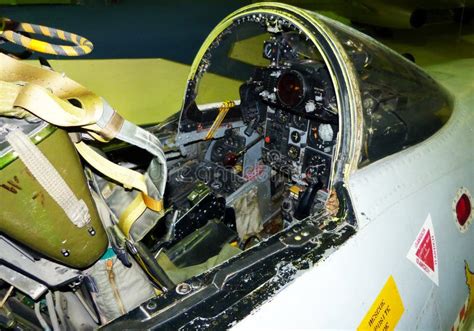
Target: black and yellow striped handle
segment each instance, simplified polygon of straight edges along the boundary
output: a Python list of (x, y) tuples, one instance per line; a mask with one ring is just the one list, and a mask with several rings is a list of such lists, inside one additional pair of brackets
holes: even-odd
[[(79, 56), (89, 54), (93, 49), (93, 44), (87, 39), (76, 34), (44, 26), (27, 23), (16, 22), (6, 18), (0, 18), (0, 37), (5, 39), (12, 43), (22, 46), (30, 50), (42, 53), (65, 56)], [(73, 43), (74, 46), (54, 44), (39, 40), (26, 37), (18, 32), (24, 32), (32, 34), (41, 35), (54, 39), (59, 39)]]

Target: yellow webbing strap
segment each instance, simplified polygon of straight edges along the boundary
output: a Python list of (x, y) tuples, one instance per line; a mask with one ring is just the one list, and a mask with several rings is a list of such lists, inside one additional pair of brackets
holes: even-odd
[(160, 212), (164, 210), (164, 207), (163, 200), (156, 200), (149, 196), (150, 195), (145, 194), (142, 192), (141, 194), (144, 202), (147, 207), (148, 208), (157, 212)]
[(205, 140), (209, 140), (213, 138), (217, 129), (219, 128), (228, 111), (235, 106), (235, 105), (234, 101), (225, 101), (227, 102), (223, 102), (219, 109), (219, 112), (217, 116), (207, 134), (205, 138)]
[[(8, 95), (0, 95), (1, 111), (10, 111), (14, 108), (22, 108), (50, 123), (63, 127), (72, 127), (77, 126), (88, 130), (93, 137), (101, 141), (109, 141), (119, 131), (123, 122), (123, 118), (115, 112), (107, 125), (101, 127), (96, 124), (104, 112), (104, 102), (100, 97), (62, 74), (38, 67), (33, 66), (14, 59), (4, 54), (0, 54), (0, 78), (2, 91), (8, 91)], [(79, 107), (72, 105), (73, 100)]]
[(14, 106), (23, 108), (28, 110), (37, 116), (48, 122), (57, 126), (68, 127), (82, 127), (95, 124), (100, 116), (102, 103), (100, 98), (96, 97), (89, 107), (80, 108), (73, 105), (69, 102), (59, 98), (43, 87), (28, 82), (20, 91), (14, 103)]
[(98, 126), (97, 123), (101, 116), (104, 108), (103, 102), (101, 98), (91, 93), (73, 98), (83, 106), (77, 107), (66, 101), (58, 97), (43, 87), (33, 84), (26, 84), (19, 92), (17, 97), (14, 102), (13, 106), (22, 108), (27, 110), (36, 116), (54, 125), (62, 127), (80, 127), (86, 130), (98, 140), (103, 141), (107, 141), (115, 137), (124, 121), (122, 117), (115, 112), (106, 126), (102, 127)]
[(0, 81), (0, 115), (4, 115), (4, 113), (12, 111), (14, 107), (14, 103), (22, 87), (16, 84)]
[(120, 166), (110, 161), (99, 154), (82, 142), (75, 143), (75, 145), (78, 152), (84, 159), (89, 164), (98, 171), (117, 182), (122, 183), (125, 188), (133, 188), (139, 190), (140, 192), (121, 214), (119, 218), (119, 225), (124, 234), (129, 237), (131, 227), (134, 223), (147, 208), (159, 213), (164, 210), (163, 201), (154, 199), (147, 194), (147, 189), (144, 175), (140, 173)]
[(119, 219), (119, 226), (122, 231), (125, 235), (125, 236), (129, 237), (130, 232), (131, 228), (135, 221), (137, 219), (141, 216), (146, 209), (146, 206), (142, 197), (140, 193), (135, 198), (127, 207), (122, 213)]
[(161, 212), (164, 208), (162, 200), (157, 200), (151, 197), (147, 193), (147, 189), (145, 176), (138, 172), (118, 165), (110, 161), (99, 154), (83, 142), (79, 142), (75, 144), (77, 150), (87, 163), (103, 174), (117, 182), (121, 183), (126, 189), (135, 189), (140, 191), (139, 197), (143, 202), (146, 207), (157, 212)]
[(75, 144), (77, 150), (87, 163), (104, 175), (122, 184), (125, 188), (130, 189), (134, 188), (142, 192), (147, 193), (147, 188), (145, 182), (145, 176), (140, 173), (115, 164), (102, 156), (96, 152), (82, 141)]
[(141, 192), (135, 198), (127, 207), (120, 216), (119, 220), (119, 224), (120, 228), (125, 235), (129, 238), (130, 231), (136, 219), (140, 217), (147, 208), (159, 213), (164, 212), (164, 206), (162, 200), (156, 200), (152, 198), (145, 193)]
[[(10, 42), (24, 47), (33, 51), (49, 54), (67, 56), (77, 56), (89, 54), (93, 49), (93, 44), (87, 39), (76, 34), (44, 26), (27, 23), (15, 22), (6, 18), (1, 18), (2, 29), (0, 29), (0, 36)], [(41, 35), (53, 39), (58, 39), (70, 42), (74, 44), (74, 46), (64, 45), (59, 45), (35, 39), (29, 38), (17, 32), (24, 32), (37, 35)]]
[(19, 82), (30, 83), (38, 85), (48, 89), (56, 96), (64, 100), (72, 98), (83, 97), (91, 94), (96, 95), (81, 85), (61, 73), (30, 64), (27, 62), (15, 59), (5, 54), (0, 53), (0, 80), (6, 82), (14, 83)]
[[(101, 141), (112, 139), (120, 129), (124, 119), (114, 111), (107, 124), (101, 127), (96, 124), (102, 115), (104, 108), (102, 99), (87, 89), (59, 73), (27, 64), (0, 53), (0, 115), (10, 115), (14, 109), (24, 109), (48, 122), (61, 127), (80, 127), (87, 130), (95, 138)], [(127, 231), (124, 231), (127, 237), (133, 224), (147, 207), (157, 212), (163, 212), (163, 202), (152, 198), (148, 195), (145, 176), (137, 172), (120, 166), (106, 159), (82, 142), (75, 144), (76, 148), (87, 163), (106, 176), (122, 184), (127, 188), (132, 188), (140, 191), (134, 201), (128, 206), (120, 217), (120, 223), (126, 227)], [(65, 100), (75, 99), (82, 107), (77, 107)]]

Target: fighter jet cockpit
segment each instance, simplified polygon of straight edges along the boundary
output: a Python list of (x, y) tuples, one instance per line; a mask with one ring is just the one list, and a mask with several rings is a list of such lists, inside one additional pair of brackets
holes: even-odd
[[(233, 233), (232, 239), (240, 249), (245, 250), (293, 224), (309, 217), (325, 215), (335, 216), (339, 211), (338, 199), (333, 186), (333, 170), (338, 153), (339, 115), (335, 86), (326, 63), (317, 47), (304, 32), (282, 18), (260, 15), (239, 20), (227, 28), (209, 46), (199, 63), (193, 79), (188, 84), (176, 141), (185, 155), (184, 160), (178, 158), (169, 169), (170, 179), (167, 184), (168, 199), (180, 210), (187, 210), (194, 215), (200, 215), (202, 227), (211, 218), (220, 219), (218, 223), (226, 232)], [(183, 235), (192, 233), (186, 214), (180, 213), (174, 225)], [(208, 194), (201, 202), (196, 198)], [(190, 196), (197, 201), (189, 202)], [(207, 216), (202, 210), (209, 210)]]
[[(288, 236), (297, 241), (320, 231), (348, 227), (354, 232), (357, 227), (345, 181), (352, 171), (412, 145), (430, 135), (449, 118), (449, 99), (441, 89), (404, 59), (395, 54), (372, 51), (370, 41), (366, 45), (353, 36), (344, 35), (333, 22), (325, 22), (337, 33), (350, 57), (345, 64), (340, 50), (325, 37), (323, 28), (318, 32), (287, 17), (259, 12), (238, 15), (217, 27), (204, 43), (191, 68), (175, 139), (170, 142), (176, 156), (168, 158), (167, 201), (174, 211), (166, 215), (164, 224), (168, 224), (168, 241), (163, 243), (164, 252), (187, 267), (216, 258), (220, 262), (246, 251), (256, 252), (269, 241)], [(229, 244), (234, 251), (225, 253)], [(419, 107), (418, 114), (412, 112), (415, 107)], [(415, 83), (420, 90), (412, 90)], [(422, 87), (418, 83), (427, 80)]]
[[(356, 171), (429, 138), (449, 119), (452, 110), (449, 95), (432, 79), (407, 60), (359, 32), (317, 14), (276, 3), (251, 5), (231, 14), (211, 32), (192, 62), (180, 111), (163, 123), (141, 127), (121, 118), (105, 100), (50, 67), (33, 67), (1, 54), (0, 87), (9, 92), (0, 109), (1, 167), (8, 167), (9, 191), (0, 197), (13, 207), (20, 179), (31, 183), (25, 205), (46, 195), (48, 208), (20, 208), (14, 212), (26, 214), (19, 222), (7, 208), (0, 216), (0, 244), (8, 273), (20, 273), (31, 280), (25, 287), (37, 302), (34, 307), (41, 323), (40, 300), (50, 288), (68, 303), (60, 314), (79, 316), (74, 307), (84, 307), (75, 325), (116, 329), (145, 328), (187, 329), (212, 327), (225, 329), (245, 316), (305, 270), (328, 257), (359, 230), (359, 221), (365, 217), (353, 207), (349, 179)], [(74, 203), (74, 210), (53, 200), (56, 185), (47, 186), (51, 172)], [(83, 41), (80, 50), (91, 50), (91, 42), (77, 36), (71, 39)], [(29, 161), (31, 150), (50, 158)], [(43, 166), (37, 177), (34, 172), (36, 162)], [(46, 178), (43, 186), (32, 177)], [(57, 146), (64, 146), (64, 155), (59, 155)], [(61, 181), (61, 174), (68, 174), (68, 181)], [(78, 299), (66, 298), (74, 292)], [(29, 166), (27, 170), (17, 157)]]

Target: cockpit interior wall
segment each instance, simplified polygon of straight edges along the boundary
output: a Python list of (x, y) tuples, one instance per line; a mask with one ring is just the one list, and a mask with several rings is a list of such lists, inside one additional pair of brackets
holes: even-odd
[[(250, 3), (248, 0), (238, 0), (230, 2), (208, 1), (162, 0), (158, 1), (146, 0), (121, 0), (115, 1), (93, 0), (84, 0), (78, 5), (34, 5), (10, 6), (0, 5), (0, 17), (7, 17), (23, 22), (43, 22), (50, 26), (57, 27), (67, 31), (73, 31), (79, 35), (86, 36), (93, 42), (95, 47), (94, 52), (84, 58), (164, 58), (177, 62), (190, 64), (201, 43), (220, 19), (232, 11)], [(208, 10), (206, 3), (212, 3), (212, 11)]]

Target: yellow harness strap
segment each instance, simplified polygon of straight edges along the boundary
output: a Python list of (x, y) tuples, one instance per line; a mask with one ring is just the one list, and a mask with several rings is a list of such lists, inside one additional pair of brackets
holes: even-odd
[(5, 54), (0, 53), (0, 81), (15, 83), (17, 82), (32, 83), (43, 87), (51, 91), (57, 97), (65, 100), (78, 97), (82, 97), (90, 94), (95, 95), (84, 87), (63, 74), (47, 69), (29, 64), (26, 62), (17, 60)]
[(162, 212), (164, 209), (164, 207), (163, 200), (156, 200), (149, 196), (150, 195), (145, 194), (142, 192), (141, 194), (144, 202), (147, 207), (148, 208), (154, 211), (158, 212)]
[(16, 84), (0, 81), (0, 114), (3, 115), (6, 113), (12, 112), (14, 107), (14, 103), (19, 93), (20, 93), (21, 87)]
[(117, 182), (121, 183), (126, 189), (136, 189), (147, 194), (147, 188), (145, 182), (145, 177), (140, 173), (118, 165), (110, 161), (99, 154), (83, 142), (81, 141), (75, 144), (77, 150), (86, 162), (98, 171)]
[[(79, 127), (85, 129), (97, 140), (104, 141), (112, 139), (120, 130), (124, 122), (121, 116), (112, 110), (107, 123), (97, 124), (103, 115), (104, 109), (104, 104), (101, 98), (70, 79), (58, 73), (28, 65), (0, 53), (0, 115), (17, 114), (22, 112), (17, 109), (24, 109), (48, 122), (61, 127)], [(120, 216), (120, 225), (125, 235), (129, 236), (132, 225), (147, 208), (160, 213), (164, 210), (162, 200), (156, 200), (148, 195), (145, 176), (138, 172), (120, 166), (103, 157), (83, 142), (76, 142), (75, 147), (84, 160), (98, 171), (129, 189), (134, 189), (141, 191)], [(66, 100), (74, 100), (75, 105), (79, 103), (82, 107), (78, 107)], [(27, 83), (16, 83), (18, 81), (27, 79)]]
[[(70, 98), (82, 106), (78, 108), (69, 102), (58, 97), (42, 86), (29, 83), (16, 89), (9, 87), (8, 91), (18, 93), (13, 102), (13, 107), (25, 109), (36, 116), (54, 125), (62, 127), (80, 127), (86, 130), (96, 139), (100, 141), (107, 141), (114, 138), (119, 131), (124, 122), (123, 118), (118, 113), (113, 112), (109, 121), (102, 126), (96, 125), (103, 115), (104, 107), (102, 99), (95, 95), (89, 93), (80, 97)], [(6, 106), (12, 101), (13, 95), (9, 94), (8, 99), (1, 97)], [(3, 85), (16, 85), (13, 83), (7, 83), (3, 82)]]
[(147, 208), (159, 213), (163, 212), (164, 208), (163, 201), (154, 199), (147, 194), (147, 189), (144, 175), (140, 173), (120, 166), (103, 157), (83, 142), (78, 142), (75, 145), (78, 152), (86, 161), (89, 164), (98, 171), (117, 182), (122, 183), (124, 187), (129, 189), (133, 188), (139, 190), (140, 192), (121, 214), (119, 218), (119, 225), (124, 234), (128, 237), (132, 226), (136, 220), (140, 217)]
[(87, 108), (81, 108), (74, 106), (69, 102), (59, 98), (43, 87), (28, 82), (20, 91), (14, 103), (14, 107), (20, 107), (28, 110), (44, 120), (57, 126), (68, 127), (84, 127), (91, 126), (96, 123), (102, 111), (101, 106), (101, 99), (96, 97), (93, 104), (91, 101)]
[(141, 194), (137, 194), (135, 198), (127, 207), (120, 216), (119, 221), (119, 226), (122, 231), (125, 235), (125, 236), (129, 237), (130, 232), (131, 228), (135, 221), (137, 219), (141, 216), (146, 209), (146, 206), (143, 199)]

